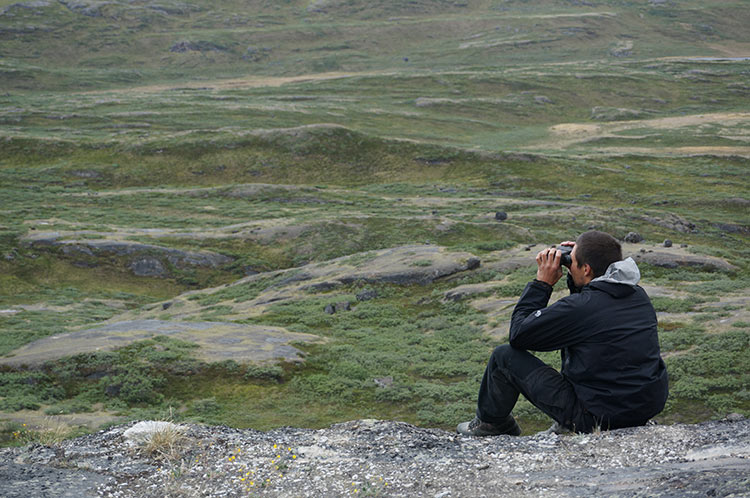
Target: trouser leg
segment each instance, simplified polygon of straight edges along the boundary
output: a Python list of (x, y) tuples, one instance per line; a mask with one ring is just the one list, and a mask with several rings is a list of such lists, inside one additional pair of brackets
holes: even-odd
[(477, 415), (483, 422), (500, 423), (507, 419), (517, 401), (519, 394), (523, 394), (535, 406), (565, 427), (582, 432), (589, 432), (593, 424), (591, 416), (587, 414), (578, 400), (571, 384), (556, 370), (543, 362), (527, 351), (504, 345), (496, 348), (490, 358), (481, 384), (478, 398)]

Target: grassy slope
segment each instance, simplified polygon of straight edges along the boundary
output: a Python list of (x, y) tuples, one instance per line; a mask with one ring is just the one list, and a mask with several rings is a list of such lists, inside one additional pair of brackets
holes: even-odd
[[(34, 309), (1, 318), (3, 353), (34, 339), (98, 321), (187, 290), (232, 281), (248, 269), (271, 270), (394, 245), (427, 241), (482, 254), (508, 245), (558, 241), (594, 226), (621, 237), (635, 229), (653, 243), (669, 238), (704, 253), (726, 257), (740, 269), (735, 274), (673, 273), (644, 268), (645, 277), (678, 295), (658, 304), (666, 311), (694, 310), (695, 316), (664, 317), (662, 335), (675, 382), (673, 401), (663, 420), (696, 420), (747, 408), (746, 325), (741, 321), (727, 334), (711, 334), (712, 325), (747, 307), (735, 301), (747, 288), (749, 268), (747, 190), (747, 62), (686, 60), (686, 56), (748, 56), (747, 13), (741, 1), (707, 9), (700, 1), (653, 6), (646, 2), (599, 2), (592, 6), (527, 2), (393, 2), (388, 8), (365, 2), (269, 2), (222, 2), (209, 9), (199, 3), (159, 3), (167, 10), (113, 3), (84, 12), (54, 2), (46, 7), (11, 7), (0, 18), (0, 193), (3, 200), (0, 225), (0, 309), (35, 304)], [(24, 377), (7, 371), (0, 397), (5, 410), (52, 404), (51, 413), (86, 410), (104, 404), (129, 416), (154, 416), (170, 405), (181, 407), (183, 417), (264, 428), (282, 424), (316, 426), (359, 416), (391, 417), (446, 428), (470, 413), (477, 379), (492, 343), (481, 330), (486, 318), (466, 307), (441, 304), (439, 297), (452, 283), (425, 288), (383, 289), (384, 298), (348, 317), (319, 317), (323, 302), (344, 298), (337, 292), (271, 312), (262, 321), (331, 337), (331, 345), (314, 347), (304, 368), (286, 366), (284, 372), (189, 366), (189, 349), (150, 343), (155, 356), (133, 366), (133, 352), (84, 361), (83, 372), (102, 382), (75, 376), (67, 362), (51, 368), (40, 382), (66, 390), (32, 394)], [(84, 229), (105, 233), (142, 227), (201, 232), (247, 222), (303, 224), (302, 232), (269, 240), (129, 236), (174, 247), (209, 249), (234, 256), (238, 262), (215, 273), (180, 270), (168, 279), (138, 279), (119, 260), (97, 261), (94, 269), (58, 252), (23, 246), (19, 238), (34, 231)], [(236, 197), (232, 185), (258, 182), (307, 186)], [(473, 279), (510, 278), (501, 295), (513, 295), (529, 271), (511, 275), (480, 274)], [(567, 122), (596, 127), (589, 135), (560, 135), (549, 128)], [(134, 371), (126, 392), (113, 398), (103, 393), (125, 371)], [(701, 299), (734, 301), (711, 309), (684, 301), (687, 284)], [(658, 223), (678, 217), (697, 226), (695, 233), (682, 233)], [(370, 378), (394, 374), (396, 390), (377, 392)], [(721, 156), (672, 154), (687, 145), (709, 147)], [(529, 429), (545, 424), (529, 405), (519, 409)], [(497, 209), (511, 214), (504, 225), (491, 220)], [(168, 51), (181, 40), (193, 43), (187, 52)], [(531, 199), (554, 203), (549, 209), (523, 203)], [(308, 74), (310, 79), (286, 82), (275, 78)], [(725, 362), (740, 370), (728, 376)], [(220, 319), (221, 308), (206, 313)], [(97, 362), (114, 366), (97, 371)]]
[[(330, 7), (319, 11), (306, 8), (309, 2), (290, 2), (281, 4), (216, 2), (209, 9), (201, 2), (163, 2), (158, 9), (147, 3), (138, 5), (110, 4), (70, 9), (57, 2), (45, 7), (11, 7), (0, 19), (3, 25), (4, 88), (28, 89), (121, 86), (139, 82), (190, 80), (251, 74), (286, 75), (337, 70), (442, 70), (471, 67), (483, 68), (612, 58), (622, 44), (634, 43), (628, 54), (643, 59), (668, 55), (725, 55), (748, 42), (743, 1), (708, 7), (699, 2), (682, 2), (678, 5), (652, 6), (647, 3), (600, 2), (591, 6), (572, 6), (569, 2), (546, 3), (542, 10), (535, 3), (473, 1), (461, 6), (447, 2), (369, 4), (362, 2), (330, 2)], [(169, 51), (175, 44), (190, 41), (194, 49), (183, 52)]]

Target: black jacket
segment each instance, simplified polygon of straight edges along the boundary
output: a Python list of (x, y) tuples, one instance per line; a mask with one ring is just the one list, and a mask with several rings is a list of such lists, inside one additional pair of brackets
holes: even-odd
[(641, 425), (663, 410), (668, 394), (668, 379), (665, 365), (661, 358), (657, 334), (657, 318), (650, 300), (645, 291), (638, 285), (608, 281), (593, 281), (581, 289), (575, 289), (569, 276), (568, 281), (572, 294), (547, 307), (552, 290), (546, 283), (534, 281), (527, 285), (511, 316), (510, 343), (513, 347), (537, 351), (561, 350), (563, 375), (573, 386), (580, 401), (605, 429)]

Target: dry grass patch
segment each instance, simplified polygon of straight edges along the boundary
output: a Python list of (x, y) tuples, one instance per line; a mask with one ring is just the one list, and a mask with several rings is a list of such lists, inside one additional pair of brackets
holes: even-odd
[(179, 460), (189, 446), (190, 440), (185, 434), (187, 427), (166, 421), (141, 421), (123, 433), (123, 437), (133, 446), (135, 450), (153, 459), (168, 462), (173, 462)]

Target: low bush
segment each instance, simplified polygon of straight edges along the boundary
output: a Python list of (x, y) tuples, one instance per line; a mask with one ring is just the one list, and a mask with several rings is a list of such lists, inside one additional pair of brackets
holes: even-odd
[(13, 412), (23, 410), (36, 410), (40, 408), (40, 404), (37, 397), (30, 395), (13, 395), (0, 399), (0, 411), (4, 411)]
[(650, 298), (655, 310), (658, 312), (681, 313), (691, 312), (695, 310), (695, 306), (703, 302), (704, 302), (701, 298), (691, 297), (684, 299), (658, 296)]
[(250, 365), (246, 370), (244, 375), (245, 379), (269, 379), (271, 380), (282, 381), (284, 375), (284, 371), (279, 365)]
[(681, 324), (676, 327), (672, 327), (668, 330), (659, 330), (660, 347), (662, 351), (674, 351), (686, 349), (693, 345), (699, 343), (705, 334), (705, 328), (694, 325), (687, 325)]

